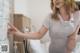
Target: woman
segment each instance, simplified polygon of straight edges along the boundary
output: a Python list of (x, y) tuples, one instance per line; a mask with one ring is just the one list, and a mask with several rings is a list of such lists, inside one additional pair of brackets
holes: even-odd
[(33, 32), (27, 33), (23, 33), (21, 32), (12, 25), (10, 23), (11, 30), (10, 28), (9, 33), (14, 34), (17, 36), (27, 39), (40, 39), (45, 35), (48, 30), (49, 30), (49, 34), (51, 39), (51, 43), (49, 47), (49, 53), (71, 53), (73, 50), (75, 46), (75, 39), (76, 41), (75, 36), (77, 35), (75, 35), (79, 27), (78, 28), (80, 20), (79, 17), (80, 11), (79, 13), (78, 9), (77, 5), (76, 5), (74, 0), (51, 0), (51, 5), (52, 13), (47, 16), (40, 30), (37, 32), (31, 33)]

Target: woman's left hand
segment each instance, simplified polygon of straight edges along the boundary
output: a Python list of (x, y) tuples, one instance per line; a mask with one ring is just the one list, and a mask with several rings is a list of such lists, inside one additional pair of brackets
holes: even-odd
[(15, 36), (19, 36), (23, 33), (19, 31), (16, 27), (9, 23), (8, 25), (11, 27), (8, 29), (8, 34), (17, 35)]

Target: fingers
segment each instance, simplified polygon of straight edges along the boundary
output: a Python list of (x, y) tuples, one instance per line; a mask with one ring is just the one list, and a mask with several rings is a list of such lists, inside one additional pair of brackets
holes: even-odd
[(13, 25), (9, 23), (7, 24), (11, 27), (9, 28), (8, 29), (8, 34), (14, 34), (12, 35), (19, 34), (20, 31)]
[(13, 29), (11, 30), (17, 30), (17, 28), (10, 23), (7, 24)]
[(8, 33), (7, 31), (8, 34), (14, 34), (11, 32), (16, 32), (12, 29), (8, 29)]

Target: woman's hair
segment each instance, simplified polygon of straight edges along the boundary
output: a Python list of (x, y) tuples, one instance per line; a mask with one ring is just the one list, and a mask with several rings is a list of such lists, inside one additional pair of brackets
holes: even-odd
[[(70, 14), (71, 11), (72, 13), (78, 10), (78, 6), (77, 6), (75, 1), (73, 0), (64, 0), (64, 4), (66, 8), (68, 14)], [(59, 19), (57, 14), (59, 13), (59, 9), (55, 7), (54, 6), (53, 0), (51, 0), (51, 9), (53, 13), (52, 12), (52, 17), (51, 18), (56, 20), (60, 20)]]

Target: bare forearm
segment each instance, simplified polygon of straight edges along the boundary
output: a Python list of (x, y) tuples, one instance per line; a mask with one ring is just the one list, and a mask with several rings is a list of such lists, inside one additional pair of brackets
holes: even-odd
[(40, 30), (37, 32), (33, 32), (23, 33), (18, 30), (18, 29), (11, 25), (9, 25), (13, 28), (9, 30), (9, 33), (17, 36), (25, 39), (39, 39), (43, 37), (46, 33), (48, 30), (45, 26), (42, 26)]
[(76, 39), (72, 38), (73, 39), (69, 39), (68, 42), (67, 49), (67, 53), (71, 53), (75, 47), (76, 41)]
[(20, 33), (19, 35), (24, 38), (27, 39), (40, 39), (45, 35), (48, 30), (46, 27), (42, 26), (40, 30), (37, 32), (32, 32), (26, 33), (22, 33), (22, 36)]
[(42, 34), (41, 34), (38, 32), (29, 32), (27, 33), (22, 33), (19, 35), (18, 36), (23, 38), (26, 39), (38, 39), (42, 38)]

